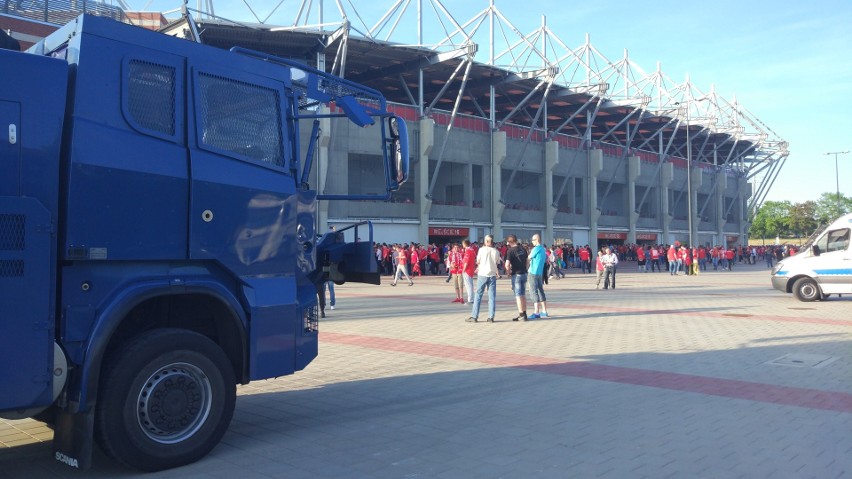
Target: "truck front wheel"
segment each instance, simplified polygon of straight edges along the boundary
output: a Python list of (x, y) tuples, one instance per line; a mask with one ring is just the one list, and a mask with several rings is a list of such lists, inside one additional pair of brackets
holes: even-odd
[(106, 368), (101, 377), (95, 420), (96, 440), (106, 453), (120, 462), (143, 471), (156, 471), (192, 463), (206, 455), (222, 438), (231, 420), (235, 406), (236, 384), (233, 368), (221, 348), (207, 337), (194, 332), (176, 329), (159, 329), (143, 333), (105, 360)]
[(803, 302), (811, 302), (821, 298), (821, 293), (819, 287), (815, 281), (811, 278), (804, 277), (797, 280), (793, 286), (793, 295), (799, 300)]

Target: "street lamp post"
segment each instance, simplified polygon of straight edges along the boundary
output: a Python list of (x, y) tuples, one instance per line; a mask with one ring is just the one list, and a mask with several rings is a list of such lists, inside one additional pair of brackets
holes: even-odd
[[(692, 173), (691, 164), (692, 160), (691, 155), (692, 151), (691, 144), (689, 102), (693, 101), (697, 102), (709, 99), (705, 96), (705, 97), (687, 101), (686, 106), (686, 127), (687, 167), (687, 187), (688, 199), (687, 203), (688, 209), (688, 213), (687, 217), (688, 221), (688, 240), (690, 249), (695, 247), (694, 236), (692, 189), (692, 181), (691, 177)], [(675, 102), (674, 105), (679, 106), (682, 102)]]
[(690, 118), (689, 105), (687, 105), (686, 114), (686, 135), (687, 157), (687, 181), (688, 203), (688, 236), (689, 248), (691, 249), (695, 247), (693, 232), (694, 227), (693, 220), (692, 187), (692, 183), (691, 178), (692, 174), (691, 165), (692, 160), (691, 155), (692, 150), (691, 145), (690, 122)]
[(824, 154), (829, 155), (835, 155), (836, 179), (836, 193), (837, 213), (840, 214), (841, 212), (840, 196), (839, 189), (839, 174), (838, 159), (838, 155), (843, 154), (848, 154), (850, 151), (840, 151), (836, 152), (829, 152)]

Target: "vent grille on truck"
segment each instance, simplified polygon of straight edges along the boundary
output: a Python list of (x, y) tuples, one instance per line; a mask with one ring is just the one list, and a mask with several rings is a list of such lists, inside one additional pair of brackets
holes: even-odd
[(302, 310), (303, 318), (303, 331), (306, 333), (313, 333), (318, 331), (318, 325), (319, 321), (318, 312), (318, 308), (316, 305), (311, 307)]
[(24, 277), (24, 260), (0, 260), (0, 278), (19, 277)]
[[(25, 215), (7, 214), (0, 214), (0, 251), (24, 251), (26, 246), (25, 235)], [(4, 259), (0, 261), (0, 278), (20, 277), (24, 277), (24, 261)]]
[(25, 215), (0, 214), (0, 251), (23, 251), (25, 248)]

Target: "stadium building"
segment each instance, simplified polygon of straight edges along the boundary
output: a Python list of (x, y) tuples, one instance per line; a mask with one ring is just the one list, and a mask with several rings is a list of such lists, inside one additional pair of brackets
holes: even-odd
[[(66, 1), (0, 2), (0, 26), (26, 46), (83, 10), (223, 48), (239, 46), (297, 60), (381, 91), (409, 124), (412, 172), (409, 182), (388, 202), (321, 202), (320, 228), (367, 219), (374, 223), (377, 242), (438, 242), (515, 234), (524, 240), (539, 231), (547, 243), (689, 243), (734, 245), (746, 243), (750, 217), (762, 203), (788, 156), (788, 145), (741, 104), (686, 80), (676, 83), (658, 67), (649, 74), (630, 59), (626, 50), (619, 59), (607, 59), (588, 39), (573, 49), (548, 27), (545, 16), (536, 30), (524, 34), (489, 0), (474, 17), (460, 22), (439, 0), (396, 0), (380, 17), (368, 19), (339, 2), (302, 0), (294, 7), (282, 1), (265, 13), (247, 7), (238, 19), (217, 16), (212, 0), (166, 12), (133, 12), (124, 2)], [(319, 161), (311, 183), (323, 194), (367, 194), (377, 191), (384, 175), (368, 131), (356, 128), (344, 120), (323, 119), (316, 148)], [(285, 6), (293, 19), (281, 21)]]

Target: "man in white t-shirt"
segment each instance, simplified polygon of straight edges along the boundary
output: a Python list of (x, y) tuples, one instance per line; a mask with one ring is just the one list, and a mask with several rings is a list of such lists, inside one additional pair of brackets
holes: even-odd
[(499, 253), (493, 246), (493, 236), (487, 235), (485, 238), (484, 244), (477, 253), (476, 261), (477, 267), (477, 286), (471, 316), (465, 321), (470, 322), (477, 322), (483, 294), (485, 289), (488, 288), (488, 303), (489, 309), (488, 322), (494, 322), (494, 318), (496, 311), (496, 280), (498, 275), (497, 262), (500, 257)]
[(618, 263), (618, 256), (612, 252), (611, 248), (607, 247), (604, 251), (605, 253), (601, 259), (605, 269), (604, 272), (604, 289), (609, 289), (611, 284), (611, 288), (615, 290), (615, 285), (616, 267)]

